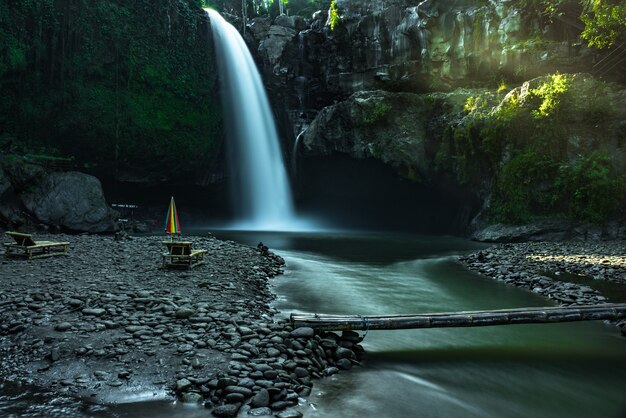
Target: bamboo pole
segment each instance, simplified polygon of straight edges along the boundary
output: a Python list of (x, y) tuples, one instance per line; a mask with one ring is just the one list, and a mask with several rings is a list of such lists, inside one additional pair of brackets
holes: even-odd
[(611, 320), (626, 319), (626, 303), (620, 304), (588, 305), (583, 306), (526, 308), (484, 311), (477, 311), (400, 315), (367, 316), (357, 315), (301, 314), (291, 314), (291, 321), (294, 328), (303, 327), (309, 327), (319, 330), (333, 331), (350, 330), (379, 330), (449, 327), (469, 327), (503, 325), (539, 323), (552, 323), (595, 320)]

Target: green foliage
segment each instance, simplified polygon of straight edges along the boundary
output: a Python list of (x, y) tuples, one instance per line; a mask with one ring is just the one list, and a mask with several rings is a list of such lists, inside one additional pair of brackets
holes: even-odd
[(384, 119), (387, 114), (393, 107), (389, 104), (384, 102), (378, 101), (371, 110), (364, 115), (364, 124), (368, 125), (372, 125)]
[(528, 147), (508, 162), (503, 169), (495, 190), (493, 206), (493, 217), (496, 222), (517, 223), (522, 223), (536, 220), (542, 215), (553, 213), (553, 187), (552, 180), (557, 172), (558, 164), (543, 152), (532, 147)]
[(498, 180), (493, 205), (494, 220), (498, 222), (517, 223), (529, 222), (550, 215), (565, 216), (572, 219), (597, 223), (602, 223), (611, 215), (626, 204), (626, 175), (618, 176), (612, 166), (610, 156), (604, 151), (595, 151), (588, 155), (582, 155), (571, 161), (556, 160), (538, 148), (528, 147), (517, 155), (504, 166), (502, 173)]
[(548, 20), (552, 20), (556, 17), (564, 15), (564, 9), (568, 8), (575, 0), (515, 0), (516, 7), (528, 14), (533, 14), (539, 16), (545, 16)]
[(541, 102), (537, 108), (532, 110), (532, 115), (538, 118), (548, 117), (557, 113), (563, 97), (567, 94), (572, 84), (572, 75), (556, 74), (548, 76), (548, 80), (543, 83), (538, 87), (531, 91), (531, 97), (535, 97), (539, 98)]
[(584, 10), (581, 16), (581, 20), (585, 23), (585, 28), (581, 34), (581, 37), (586, 40), (590, 46), (594, 46), (600, 49), (609, 48), (617, 43), (626, 41), (626, 2), (622, 1), (598, 0), (586, 0)]
[(330, 4), (329, 13), (330, 28), (332, 32), (333, 31), (341, 21), (341, 17), (340, 16), (339, 11), (336, 0), (332, 0)]
[(124, 2), (77, 0), (33, 0), (26, 2), (0, 2), (0, 89), (0, 137), (12, 138), (22, 151), (57, 148), (62, 155), (74, 155), (82, 162), (105, 164), (115, 162), (117, 166), (148, 167), (160, 165), (161, 170), (192, 170), (205, 164), (214, 151), (214, 140), (221, 132), (220, 105), (215, 90), (215, 78), (207, 29), (204, 22), (206, 18), (197, 0), (165, 0)]
[(572, 162), (568, 153), (571, 137), (570, 132), (583, 132), (593, 126), (593, 136), (606, 135), (596, 126), (601, 126), (615, 114), (611, 106), (610, 94), (611, 86), (582, 76), (555, 74), (523, 89), (515, 89), (500, 100), (501, 93), (491, 92), (468, 98), (464, 108), (465, 115), (461, 121), (448, 127), (437, 156), (438, 169), (455, 173), (458, 182), (477, 185), (487, 178), (495, 178), (496, 182), (493, 189), (492, 212), (495, 221), (509, 223), (523, 223), (551, 215), (565, 216), (600, 223), (619, 207), (614, 203), (625, 200), (624, 179), (619, 180), (616, 171), (611, 168), (610, 159), (606, 154), (582, 155)]
[(555, 201), (561, 205), (564, 213), (575, 219), (600, 223), (607, 219), (616, 210), (623, 209), (626, 204), (626, 175), (617, 177), (611, 164), (611, 157), (605, 152), (597, 151), (587, 156), (580, 156), (575, 160), (561, 166), (555, 181), (555, 187), (557, 191), (555, 195)]

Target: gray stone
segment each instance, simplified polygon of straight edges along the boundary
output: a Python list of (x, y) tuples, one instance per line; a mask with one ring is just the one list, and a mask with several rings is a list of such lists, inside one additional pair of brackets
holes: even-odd
[(289, 406), (293, 406), (291, 402), (283, 401), (279, 401), (272, 403), (270, 406), (273, 410), (278, 411), (283, 410), (289, 407)]
[(270, 408), (266, 407), (258, 407), (260, 408), (255, 408), (251, 409), (248, 411), (248, 415), (255, 416), (259, 416), (272, 415), (272, 411)]
[(335, 374), (339, 372), (339, 369), (336, 367), (329, 367), (325, 369), (324, 370), (323, 372), (325, 376), (330, 376)]
[(242, 404), (228, 404), (222, 405), (217, 407), (213, 409), (212, 414), (218, 417), (222, 417), (226, 418), (235, 417), (237, 414)]
[(297, 367), (294, 370), (295, 375), (300, 378), (309, 376), (308, 370), (302, 367)]
[(289, 16), (282, 14), (284, 15), (280, 15), (275, 19), (274, 24), (280, 26), (287, 27), (285, 28), (295, 29), (295, 23), (293, 18)]
[(229, 403), (239, 403), (243, 402), (246, 398), (243, 394), (239, 393), (228, 393), (225, 398), (226, 402)]
[(304, 416), (301, 412), (294, 409), (288, 409), (277, 414), (276, 417), (279, 418), (301, 418)]
[(52, 349), (49, 355), (49, 357), (52, 362), (55, 362), (59, 360), (60, 358), (60, 353), (59, 349), (55, 347), (55, 348)]
[(77, 172), (56, 172), (48, 175), (20, 195), (21, 200), (25, 207), (40, 221), (46, 224), (58, 225), (72, 230), (96, 233), (114, 231), (115, 227), (110, 210), (106, 204), (101, 184), (97, 178), (89, 175)]
[(176, 390), (179, 392), (183, 392), (188, 390), (192, 385), (191, 381), (185, 378), (181, 379), (179, 379), (176, 383)]
[(267, 349), (268, 356), (271, 357), (277, 357), (281, 355), (280, 351), (274, 348), (271, 347)]
[(338, 347), (335, 351), (334, 355), (337, 360), (345, 358), (350, 358), (354, 357), (354, 353), (349, 349), (341, 347)]
[(291, 331), (290, 336), (293, 338), (310, 338), (314, 337), (315, 333), (314, 329), (309, 327), (301, 327), (299, 328), (294, 329), (296, 330)]
[(53, 328), (57, 331), (62, 332), (63, 332), (68, 330), (72, 328), (72, 325), (68, 322), (63, 322), (58, 324)]
[(175, 314), (176, 318), (181, 319), (189, 318), (189, 317), (193, 316), (196, 312), (194, 308), (189, 306), (184, 306), (177, 310)]
[(269, 405), (270, 401), (270, 397), (269, 392), (265, 389), (261, 389), (252, 399), (250, 405), (254, 408), (266, 407)]
[(274, 380), (278, 378), (278, 372), (274, 370), (268, 370), (264, 372), (263, 373), (264, 377), (269, 380)]
[(106, 313), (106, 310), (101, 308), (86, 308), (82, 310), (82, 312), (84, 315), (93, 316), (101, 316)]
[(348, 370), (352, 367), (352, 363), (349, 359), (345, 358), (340, 358), (336, 363), (338, 368), (342, 370)]
[(224, 388), (224, 392), (227, 393), (237, 393), (241, 394), (247, 398), (248, 397), (252, 396), (252, 390), (248, 388), (240, 386), (228, 386)]
[(293, 29), (282, 26), (272, 25), (269, 29), (265, 38), (260, 43), (258, 49), (259, 53), (266, 59), (267, 59), (272, 66), (277, 66), (284, 50), (288, 43), (296, 36), (297, 32)]
[(223, 377), (225, 378), (220, 378), (217, 382), (217, 387), (220, 389), (224, 389), (225, 387), (232, 386), (236, 386), (238, 382), (237, 381), (236, 379), (229, 377)]
[(183, 394), (182, 398), (181, 398), (184, 403), (198, 403), (202, 401), (203, 399), (202, 395), (198, 393), (192, 392), (188, 392)]

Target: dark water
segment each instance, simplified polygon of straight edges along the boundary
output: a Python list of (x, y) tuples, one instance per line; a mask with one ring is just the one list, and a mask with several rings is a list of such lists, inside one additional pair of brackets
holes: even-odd
[(542, 274), (558, 281), (575, 283), (590, 287), (604, 295), (608, 295), (607, 299), (611, 302), (616, 303), (626, 302), (626, 283), (599, 279), (577, 274), (565, 272), (559, 272), (559, 274), (555, 274), (554, 272), (546, 271), (542, 273)]
[[(367, 334), (364, 344), (368, 354), (363, 367), (315, 382), (313, 393), (299, 409), (308, 417), (547, 417), (597, 417), (626, 418), (626, 342), (615, 330), (600, 323), (571, 323), (567, 324), (525, 325), (459, 329), (372, 331)], [(286, 274), (273, 280), (274, 291), (280, 296), (275, 305), (285, 315), (294, 312), (365, 314), (391, 314), (510, 308), (548, 305), (544, 299), (531, 293), (482, 278), (466, 270), (454, 261), (454, 256), (480, 249), (482, 245), (455, 238), (382, 234), (217, 232), (218, 236), (251, 245), (261, 241), (287, 259)], [(0, 391), (0, 417), (192, 417), (209, 416), (206, 410), (165, 401), (151, 402), (127, 402), (114, 405), (100, 406), (27, 388), (5, 387)]]

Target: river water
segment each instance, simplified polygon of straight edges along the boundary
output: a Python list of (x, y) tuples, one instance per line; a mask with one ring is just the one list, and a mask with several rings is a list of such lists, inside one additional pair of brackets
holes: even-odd
[[(615, 330), (600, 323), (582, 323), (381, 331), (368, 331), (363, 343), (367, 353), (363, 366), (315, 382), (313, 392), (299, 409), (308, 417), (473, 417), (626, 418), (626, 341)], [(349, 314), (393, 314), (513, 308), (550, 305), (546, 300), (533, 294), (471, 273), (455, 261), (456, 256), (481, 249), (484, 245), (457, 238), (373, 233), (253, 233), (219, 232), (219, 237), (255, 246), (260, 240), (286, 259), (286, 273), (272, 280), (273, 291), (279, 296), (274, 306), (284, 315), (294, 312)], [(0, 416), (63, 417), (209, 417), (207, 410), (163, 401), (97, 406), (33, 389), (6, 386), (0, 389)]]
[[(626, 417), (626, 341), (615, 330), (600, 323), (570, 323), (566, 324), (521, 325), (474, 328), (450, 328), (423, 330), (370, 331), (362, 342), (367, 352), (364, 366), (315, 383), (314, 390), (302, 411), (310, 417), (560, 417)], [(448, 237), (410, 236), (383, 234), (268, 234), (261, 239), (286, 259), (286, 274), (272, 282), (279, 299), (275, 305), (285, 315), (291, 312), (306, 312), (344, 314), (394, 314), (513, 308), (550, 305), (545, 299), (528, 292), (484, 278), (466, 270), (455, 261), (455, 256), (478, 250), (483, 245)], [(238, 240), (245, 240), (245, 236), (234, 236)]]

